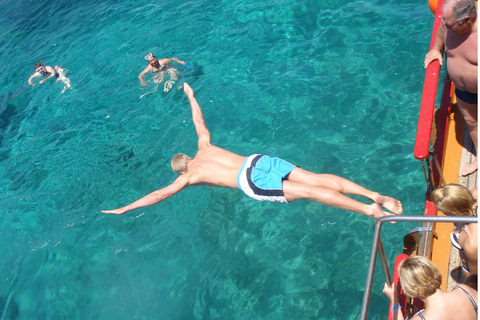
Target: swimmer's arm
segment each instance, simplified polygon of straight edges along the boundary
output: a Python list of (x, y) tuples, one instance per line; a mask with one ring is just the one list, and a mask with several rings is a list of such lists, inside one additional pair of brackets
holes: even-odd
[(174, 57), (170, 59), (178, 63), (185, 65), (185, 62), (180, 60), (175, 57)]
[(149, 64), (140, 74), (138, 77), (142, 84), (146, 84), (147, 83), (143, 80), (143, 76), (150, 71), (152, 67)]
[(441, 66), (442, 64), (443, 66), (443, 61), (444, 39), (444, 33), (445, 31), (443, 23), (439, 26), (437, 33), (434, 44), (431, 50), (427, 53), (425, 57), (424, 66), (425, 68), (433, 61), (438, 59)]
[(32, 79), (38, 77), (42, 75), (38, 72), (35, 72), (28, 80), (28, 84), (32, 86), (35, 85), (32, 83)]
[(116, 214), (120, 215), (132, 210), (157, 204), (181, 191), (183, 189), (189, 185), (189, 176), (183, 175), (176, 179), (173, 183), (166, 187), (153, 192), (134, 202), (124, 207), (113, 210), (102, 210), (101, 213)]
[(172, 61), (172, 60), (178, 63), (185, 65), (185, 62), (180, 60), (175, 57), (171, 58), (167, 58), (159, 60), (160, 64), (162, 65), (166, 65)]

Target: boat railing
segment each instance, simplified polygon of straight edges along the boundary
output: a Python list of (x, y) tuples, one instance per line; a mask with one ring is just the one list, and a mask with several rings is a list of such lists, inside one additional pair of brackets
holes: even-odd
[(404, 216), (388, 215), (390, 216), (385, 216), (376, 220), (374, 224), (374, 231), (367, 276), (364, 293), (360, 318), (362, 320), (366, 320), (367, 318), (373, 283), (377, 258), (377, 253), (380, 256), (384, 271), (386, 282), (390, 285), (392, 285), (392, 281), (386, 257), (381, 239), (382, 223), (402, 222), (441, 223), (478, 223), (478, 217), (439, 216)]
[[(428, 65), (426, 69), (423, 91), (420, 109), (414, 153), (415, 159), (424, 160), (429, 156), (430, 146), (430, 139), (436, 98), (437, 86), (440, 74), (440, 64), (438, 60), (435, 60)], [(432, 49), (437, 35), (438, 29), (442, 22), (442, 13), (444, 0), (439, 0), (437, 4), (433, 28), (430, 45), (430, 50)]]
[[(434, 120), (437, 91), (439, 84), (441, 66), (438, 60), (433, 60), (426, 68), (424, 83), (418, 121), (414, 152), (414, 157), (421, 161), (423, 168), (426, 180), (432, 190), (437, 187), (440, 181), (445, 185), (445, 180), (442, 174), (441, 166), (443, 159), (443, 151), (446, 138), (452, 94), (453, 94), (453, 85), (446, 72), (443, 84), (443, 90), (440, 105), (439, 115), (437, 121), (437, 132), (435, 144), (435, 149), (431, 152), (431, 137)], [(438, 30), (442, 23), (444, 0), (438, 0), (433, 25), (430, 46), (430, 51), (433, 47), (437, 36)]]

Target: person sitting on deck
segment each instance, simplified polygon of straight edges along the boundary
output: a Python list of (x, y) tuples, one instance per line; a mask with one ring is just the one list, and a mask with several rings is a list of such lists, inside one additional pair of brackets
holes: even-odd
[(163, 82), (165, 78), (165, 73), (168, 73), (170, 75), (170, 79), (165, 82), (164, 88), (164, 92), (168, 92), (172, 87), (174, 83), (178, 78), (177, 69), (170, 65), (169, 64), (172, 60), (178, 63), (185, 65), (185, 62), (178, 59), (174, 57), (172, 58), (166, 58), (158, 60), (157, 59), (152, 52), (148, 52), (145, 57), (149, 64), (140, 74), (138, 77), (140, 81), (143, 86), (147, 86), (148, 84), (143, 78), (145, 74), (151, 71), (154, 75), (154, 82), (159, 83)]
[[(463, 116), (468, 127), (470, 135), (477, 151), (477, 107), (478, 103), (477, 94), (477, 54), (478, 50), (477, 15), (475, 0), (446, 0), (443, 9), (443, 18), (442, 23), (438, 29), (437, 35), (432, 50), (428, 52), (425, 58), (424, 63), (425, 69), (431, 61), (438, 60), (442, 66), (443, 62), (443, 53), (444, 47), (446, 52), (448, 60), (448, 74), (455, 86), (455, 91), (458, 107)], [(479, 166), (476, 158), (471, 164), (462, 169), (462, 175), (466, 176), (475, 172)]]
[[(122, 208), (101, 212), (115, 214), (123, 214), (131, 210), (156, 204), (172, 196), (189, 186), (210, 186), (240, 189), (249, 196), (257, 200), (283, 202), (288, 202), (300, 199), (315, 201), (331, 206), (363, 214), (369, 217), (378, 218), (388, 214), (381, 209), (383, 207), (395, 214), (401, 214), (403, 210), (400, 201), (369, 190), (349, 180), (330, 174), (318, 174), (310, 172), (278, 158), (273, 158), (263, 155), (255, 154), (249, 157), (241, 156), (211, 144), (210, 133), (205, 124), (203, 113), (190, 86), (184, 82), (184, 90), (190, 102), (193, 120), (198, 137), (198, 151), (194, 159), (182, 153), (175, 155), (171, 162), (172, 169), (181, 175), (173, 183), (166, 187), (156, 191)], [(365, 204), (344, 195), (349, 194), (365, 197), (375, 203)]]
[[(421, 299), (425, 304), (425, 308), (414, 315), (410, 320), (472, 320), (477, 319), (477, 291), (463, 284), (459, 284), (453, 288), (451, 292), (445, 292), (440, 289), (442, 277), (438, 269), (433, 262), (424, 257), (418, 256), (413, 256), (404, 260), (399, 264), (398, 273), (403, 292), (409, 297)], [(391, 310), (393, 319), (398, 320), (403, 320), (404, 316), (398, 300), (398, 291), (393, 282), (391, 287), (386, 282), (383, 291), (385, 295), (389, 298), (392, 305)]]
[[(435, 189), (431, 194), (431, 199), (438, 210), (449, 216), (476, 216), (477, 208), (478, 204), (476, 200), (468, 189), (461, 185), (455, 184), (448, 184)], [(477, 223), (463, 224), (456, 224), (450, 238), (452, 243), (459, 251), (461, 260), (462, 274), (465, 279), (469, 276), (477, 274), (478, 254), (478, 227)]]

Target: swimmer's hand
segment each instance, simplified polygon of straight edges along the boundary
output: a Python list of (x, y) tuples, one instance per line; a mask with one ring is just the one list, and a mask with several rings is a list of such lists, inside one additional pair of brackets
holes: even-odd
[(41, 83), (45, 83), (47, 79), (44, 79), (39, 82)]
[(121, 215), (129, 211), (125, 208), (127, 207), (122, 207), (124, 208), (121, 208), (113, 210), (103, 210), (100, 212), (104, 213), (109, 214), (114, 214)]
[(35, 84), (33, 83), (29, 83), (30, 86), (35, 86)]

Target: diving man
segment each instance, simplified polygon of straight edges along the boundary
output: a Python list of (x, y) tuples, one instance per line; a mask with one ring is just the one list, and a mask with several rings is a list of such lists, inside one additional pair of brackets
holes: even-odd
[[(184, 82), (184, 90), (190, 102), (193, 120), (198, 137), (198, 151), (194, 159), (182, 153), (175, 155), (171, 162), (172, 169), (180, 175), (173, 183), (142, 198), (124, 207), (113, 210), (104, 210), (103, 213), (122, 214), (135, 209), (156, 204), (174, 195), (189, 186), (209, 186), (239, 189), (254, 199), (265, 201), (288, 202), (301, 199), (319, 202), (331, 206), (360, 213), (373, 218), (378, 218), (388, 214), (401, 214), (403, 210), (400, 201), (369, 190), (349, 180), (330, 174), (318, 174), (307, 171), (278, 158), (271, 158), (267, 156), (256, 154), (247, 157), (241, 156), (211, 144), (210, 132), (206, 127), (202, 111), (194, 96), (194, 92), (188, 84)], [(346, 196), (344, 194), (362, 196), (374, 202), (371, 204), (364, 204)], [(384, 212), (383, 207), (392, 213)]]

